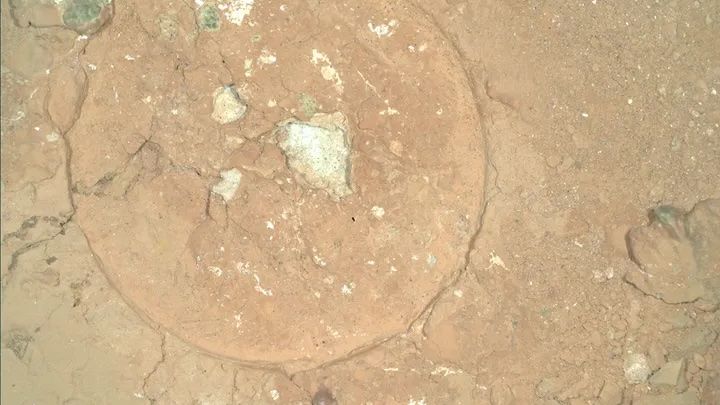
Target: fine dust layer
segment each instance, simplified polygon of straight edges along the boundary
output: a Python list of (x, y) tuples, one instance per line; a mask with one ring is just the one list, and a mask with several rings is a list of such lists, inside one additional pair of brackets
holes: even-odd
[[(264, 1), (252, 6), (217, 10), (222, 19), (217, 31), (198, 29), (198, 9), (141, 1), (117, 3), (113, 22), (90, 42), (81, 59), (88, 72), (88, 92), (81, 116), (69, 133), (72, 181), (78, 220), (109, 279), (138, 311), (205, 351), (249, 362), (278, 363), (297, 369), (325, 362), (404, 330), (464, 265), (469, 243), (478, 228), (483, 195), (484, 167), (480, 120), (466, 78), (454, 51), (424, 15), (403, 2), (360, 1), (303, 3)], [(329, 191), (307, 171), (319, 169), (323, 151), (302, 151), (313, 159), (299, 172), (282, 147), (283, 125), (315, 121), (328, 115), (342, 120), (342, 151), (335, 151), (333, 167), (344, 170), (340, 192)], [(242, 110), (230, 120), (218, 120), (216, 96), (230, 87)], [(304, 106), (309, 98), (313, 103), (312, 117)], [(303, 145), (323, 145), (311, 140)]]

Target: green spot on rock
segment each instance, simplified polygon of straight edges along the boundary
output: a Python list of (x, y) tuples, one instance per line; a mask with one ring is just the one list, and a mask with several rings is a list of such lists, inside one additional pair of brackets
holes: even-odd
[(173, 40), (177, 37), (178, 29), (178, 22), (172, 15), (163, 14), (158, 17), (158, 23), (161, 37), (168, 40)]
[(111, 0), (72, 0), (64, 2), (63, 23), (68, 27), (82, 33), (91, 33), (98, 30), (105, 22), (111, 14)]
[(300, 108), (303, 114), (307, 117), (311, 117), (316, 114), (318, 110), (318, 106), (317, 102), (313, 96), (303, 93), (301, 93), (298, 97)]
[(219, 31), (221, 22), (219, 10), (213, 5), (205, 5), (199, 9), (198, 18), (198, 24), (203, 31)]
[(678, 211), (674, 207), (670, 206), (659, 206), (653, 210), (654, 217), (661, 223), (665, 225), (674, 225), (675, 220), (678, 215)]

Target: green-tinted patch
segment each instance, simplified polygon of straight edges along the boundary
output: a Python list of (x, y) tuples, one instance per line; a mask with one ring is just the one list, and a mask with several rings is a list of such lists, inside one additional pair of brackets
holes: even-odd
[(301, 112), (307, 117), (311, 117), (318, 112), (318, 106), (317, 102), (314, 97), (304, 93), (301, 93), (298, 97), (299, 104)]
[(63, 15), (63, 21), (66, 26), (76, 29), (90, 25), (99, 18), (104, 7), (106, 7), (110, 2), (110, 0), (73, 0), (71, 1), (67, 1)]
[(665, 225), (673, 225), (678, 216), (678, 211), (674, 208), (670, 206), (659, 206), (653, 210), (654, 217), (661, 223)]
[(178, 23), (175, 17), (165, 14), (161, 14), (158, 18), (158, 24), (160, 32), (160, 36), (165, 39), (169, 40), (173, 40), (177, 37), (178, 29)]
[(213, 5), (208, 4), (201, 7), (198, 12), (198, 24), (201, 30), (206, 31), (216, 31), (220, 29), (220, 25), (221, 23), (219, 10)]

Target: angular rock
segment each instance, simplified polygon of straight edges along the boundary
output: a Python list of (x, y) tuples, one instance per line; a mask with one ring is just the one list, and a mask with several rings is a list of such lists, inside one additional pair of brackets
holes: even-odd
[(630, 353), (625, 359), (623, 368), (625, 376), (628, 382), (632, 384), (639, 384), (646, 381), (651, 372), (646, 356), (641, 353)]
[(228, 124), (237, 121), (243, 117), (247, 110), (247, 106), (241, 98), (236, 89), (231, 86), (224, 86), (216, 90), (214, 94), (213, 109), (212, 118), (220, 124)]
[(716, 331), (705, 325), (700, 325), (691, 329), (685, 334), (671, 354), (672, 357), (685, 357), (690, 356), (694, 353), (698, 353), (703, 354), (707, 352), (709, 347), (716, 341), (718, 335)]
[(681, 382), (680, 379), (684, 378), (685, 364), (684, 358), (679, 360), (668, 362), (650, 377), (649, 381), (652, 387), (675, 387)]
[(201, 30), (206, 31), (219, 31), (221, 22), (220, 13), (217, 7), (213, 4), (204, 4), (198, 11), (197, 19), (197, 23)]
[(50, 85), (50, 91), (48, 96), (47, 107), (48, 112), (53, 122), (58, 128), (63, 133), (67, 132), (72, 126), (79, 116), (82, 104), (84, 100), (87, 89), (87, 78), (84, 70), (78, 67), (73, 67), (62, 65), (55, 69), (52, 73), (49, 81)]
[(716, 303), (718, 299), (712, 288), (718, 281), (718, 270), (720, 263), (720, 244), (720, 200), (708, 200), (700, 202), (689, 214), (674, 208), (665, 206), (654, 209), (654, 218), (649, 226), (632, 229), (628, 235), (632, 259), (639, 265), (640, 269), (629, 271), (625, 277), (626, 281), (647, 294), (658, 298), (670, 304), (693, 302), (702, 298)]
[(63, 12), (62, 16), (64, 25), (69, 28), (81, 34), (91, 34), (96, 32), (102, 28), (112, 17), (113, 13), (113, 5), (112, 0), (66, 0), (63, 4)]
[(347, 131), (347, 119), (340, 113), (333, 114), (317, 114), (308, 122), (291, 121), (282, 124), (279, 128), (279, 145), (287, 157), (288, 166), (304, 179), (312, 187), (323, 189), (328, 192), (332, 198), (338, 200), (352, 193), (350, 175), (350, 142)]

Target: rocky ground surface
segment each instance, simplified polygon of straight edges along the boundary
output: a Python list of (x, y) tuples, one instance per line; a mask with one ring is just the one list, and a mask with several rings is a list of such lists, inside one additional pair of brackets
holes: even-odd
[[(286, 367), (284, 363), (264, 365), (214, 357), (177, 337), (120, 292), (91, 248), (96, 241), (85, 232), (92, 217), (77, 218), (77, 200), (89, 191), (76, 181), (72, 167), (82, 135), (105, 125), (99, 108), (118, 93), (99, 94), (93, 77), (109, 68), (92, 62), (93, 42), (104, 40), (133, 58), (161, 40), (189, 39), (181, 52), (194, 53), (195, 38), (220, 33), (230, 23), (253, 24), (252, 1), (167, 2), (159, 12), (146, 2), (95, 0), (2, 0), (2, 402), (10, 404), (247, 403), (310, 403), (317, 392), (327, 389), (327, 401), (343, 404), (711, 404), (720, 402), (720, 89), (720, 3), (711, 1), (634, 2), (586, 1), (416, 1), (423, 19), (431, 20), (456, 54), (482, 123), (479, 129), (486, 154), (484, 200), (477, 208), (479, 230), (470, 247), (456, 245), (458, 257), (468, 261), (425, 302), (425, 309), (400, 332), (316, 366)], [(118, 15), (135, 18), (153, 40), (108, 38)], [(98, 160), (135, 155), (146, 134), (140, 133), (122, 150), (103, 150), (98, 140)], [(222, 115), (210, 99), (205, 116), (229, 124), (240, 112), (231, 99), (215, 103), (236, 109)], [(322, 110), (316, 99), (301, 96), (297, 109), (309, 116)], [(119, 92), (139, 96), (133, 102), (139, 113), (146, 102), (129, 82)], [(284, 12), (321, 6), (318, 1), (287, 3)], [(377, 36), (390, 34), (395, 24), (368, 27)], [(324, 63), (331, 90), (337, 90), (336, 78)], [(242, 141), (220, 132), (228, 143)]]

